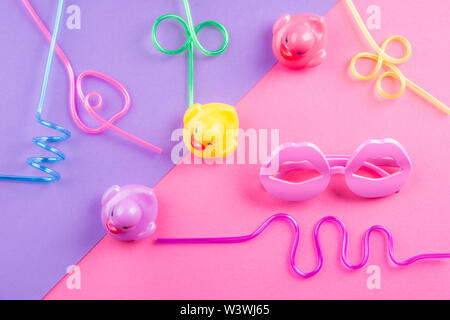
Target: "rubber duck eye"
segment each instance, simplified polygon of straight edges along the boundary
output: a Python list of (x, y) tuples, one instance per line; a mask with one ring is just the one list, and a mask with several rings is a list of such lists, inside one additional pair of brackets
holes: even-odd
[(288, 42), (288, 36), (286, 36), (285, 41), (287, 44)]
[(198, 131), (198, 127), (195, 128), (195, 132), (197, 135)]
[(112, 210), (111, 213), (111, 217), (115, 216), (114, 215), (114, 210)]
[(123, 227), (124, 231), (125, 230), (129, 229), (129, 227)]
[(213, 145), (213, 143), (208, 143), (208, 147), (209, 146)]

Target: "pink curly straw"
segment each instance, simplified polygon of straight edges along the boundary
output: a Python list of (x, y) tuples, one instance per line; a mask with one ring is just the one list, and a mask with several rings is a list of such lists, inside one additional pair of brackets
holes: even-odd
[[(70, 86), (69, 90), (70, 94), (69, 98), (70, 110), (73, 120), (80, 129), (89, 134), (98, 134), (104, 131), (108, 128), (144, 147), (158, 153), (162, 153), (162, 149), (133, 135), (126, 132), (114, 125), (114, 122), (124, 116), (129, 110), (131, 103), (130, 95), (122, 84), (110, 77), (102, 73), (95, 71), (86, 71), (80, 74), (76, 80), (75, 72), (69, 60), (59, 45), (56, 43), (55, 52), (65, 66), (69, 80)], [(103, 119), (94, 111), (102, 106), (102, 100), (101, 95), (95, 92), (84, 95), (81, 86), (82, 79), (89, 76), (98, 78), (110, 84), (118, 89), (123, 95), (125, 99), (125, 103), (123, 109), (108, 120)], [(76, 90), (88, 113), (102, 125), (96, 128), (92, 128), (83, 123), (79, 116), (76, 105), (75, 91)], [(34, 21), (47, 40), (51, 42), (51, 35), (37, 13), (28, 0), (22, 0), (23, 4)], [(91, 97), (96, 97), (98, 100), (97, 105), (91, 106), (89, 100)]]
[(283, 213), (279, 213), (270, 217), (259, 227), (252, 233), (248, 235), (232, 237), (196, 238), (160, 238), (155, 240), (156, 243), (163, 244), (195, 244), (228, 243), (236, 243), (245, 242), (255, 238), (259, 235), (275, 220), (286, 220), (292, 224), (294, 234), (294, 238), (290, 253), (290, 265), (293, 271), (299, 276), (303, 278), (309, 278), (317, 274), (321, 269), (323, 265), (323, 257), (319, 237), (319, 232), (323, 223), (330, 222), (337, 224), (340, 228), (343, 236), (341, 250), (341, 261), (348, 269), (355, 270), (359, 269), (365, 266), (368, 260), (370, 248), (369, 242), (371, 233), (377, 231), (384, 233), (388, 241), (388, 252), (390, 260), (396, 265), (401, 266), (405, 266), (420, 260), (431, 259), (445, 259), (450, 258), (450, 253), (430, 253), (417, 255), (403, 261), (398, 261), (394, 256), (393, 238), (389, 230), (382, 226), (376, 225), (371, 227), (366, 231), (364, 239), (363, 258), (359, 264), (353, 265), (348, 262), (347, 245), (348, 247), (348, 232), (343, 222), (336, 217), (329, 216), (321, 219), (316, 225), (314, 232), (314, 242), (317, 255), (317, 266), (310, 272), (304, 272), (298, 269), (295, 263), (295, 259), (299, 241), (299, 227), (297, 221), (291, 216)]

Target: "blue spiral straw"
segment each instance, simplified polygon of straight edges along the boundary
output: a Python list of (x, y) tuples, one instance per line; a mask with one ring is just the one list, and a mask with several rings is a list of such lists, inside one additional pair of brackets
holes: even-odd
[(62, 133), (60, 136), (41, 136), (35, 137), (31, 140), (35, 145), (56, 155), (52, 157), (32, 157), (27, 159), (27, 163), (31, 166), (49, 175), (48, 177), (5, 175), (0, 175), (0, 180), (31, 182), (37, 182), (44, 183), (57, 181), (61, 178), (59, 173), (41, 164), (44, 163), (52, 163), (65, 160), (65, 154), (61, 151), (47, 144), (50, 142), (60, 142), (69, 139), (71, 135), (70, 131), (58, 125), (42, 119), (42, 114), (48, 86), (49, 78), (51, 72), (57, 37), (59, 32), (62, 14), (63, 10), (64, 0), (59, 0), (57, 11), (55, 18), (54, 27), (46, 64), (39, 102), (36, 112), (36, 120), (42, 125)]

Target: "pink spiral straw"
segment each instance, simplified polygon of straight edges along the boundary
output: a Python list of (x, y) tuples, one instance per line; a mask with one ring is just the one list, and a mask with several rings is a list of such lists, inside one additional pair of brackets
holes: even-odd
[[(85, 132), (91, 134), (98, 134), (104, 131), (108, 128), (138, 144), (155, 152), (161, 153), (162, 149), (131, 134), (126, 132), (114, 125), (114, 122), (124, 116), (128, 111), (131, 105), (131, 98), (125, 87), (117, 81), (110, 77), (102, 73), (95, 71), (85, 71), (76, 78), (74, 70), (69, 60), (59, 45), (56, 43), (55, 52), (65, 66), (69, 80), (70, 86), (69, 100), (71, 116), (78, 127)], [(83, 93), (81, 83), (85, 77), (94, 77), (102, 80), (110, 84), (119, 90), (124, 97), (125, 101), (123, 109), (109, 119), (105, 120), (94, 111), (102, 107), (102, 99), (100, 94), (95, 92), (90, 93), (85, 96)], [(99, 127), (93, 128), (86, 125), (80, 118), (77, 110), (75, 94), (76, 91), (85, 108), (90, 115), (101, 124)], [(51, 35), (37, 13), (28, 0), (22, 0), (22, 2), (35, 23), (48, 41), (51, 41)], [(89, 99), (94, 97), (98, 100), (96, 105), (91, 106)]]
[(430, 253), (417, 255), (403, 261), (398, 261), (394, 256), (393, 238), (389, 230), (382, 226), (376, 225), (371, 227), (366, 231), (364, 239), (363, 257), (361, 263), (353, 265), (348, 262), (347, 252), (348, 240), (348, 232), (343, 222), (336, 217), (330, 216), (322, 218), (315, 226), (314, 235), (314, 241), (317, 258), (317, 265), (312, 272), (304, 272), (298, 269), (295, 263), (295, 259), (299, 241), (299, 227), (297, 221), (291, 216), (283, 213), (279, 213), (270, 217), (259, 227), (252, 233), (248, 235), (232, 237), (196, 238), (160, 238), (155, 240), (156, 243), (163, 244), (195, 244), (228, 243), (236, 243), (245, 242), (255, 238), (259, 235), (275, 220), (286, 220), (291, 223), (294, 233), (294, 238), (290, 253), (290, 265), (293, 271), (299, 276), (303, 278), (309, 278), (317, 274), (321, 269), (323, 265), (323, 257), (319, 237), (319, 232), (323, 223), (330, 222), (337, 224), (340, 228), (342, 232), (341, 261), (348, 269), (355, 270), (359, 269), (365, 266), (368, 260), (370, 248), (369, 242), (371, 233), (377, 231), (384, 233), (388, 241), (388, 252), (390, 260), (396, 265), (401, 266), (405, 266), (420, 260), (437, 259), (446, 259), (450, 258), (450, 253)]

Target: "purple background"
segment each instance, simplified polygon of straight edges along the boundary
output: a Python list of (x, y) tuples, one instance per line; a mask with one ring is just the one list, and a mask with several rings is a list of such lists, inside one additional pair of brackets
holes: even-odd
[[(65, 273), (68, 266), (76, 263), (105, 235), (100, 223), (100, 197), (111, 184), (144, 184), (153, 187), (173, 166), (170, 157), (172, 131), (182, 126), (182, 116), (187, 106), (187, 55), (168, 56), (156, 51), (151, 42), (150, 35), (152, 24), (158, 16), (168, 13), (184, 14), (181, 0), (67, 0), (65, 7), (75, 3), (81, 7), (81, 30), (70, 30), (65, 26), (68, 15), (64, 13), (59, 42), (71, 61), (76, 73), (91, 69), (106, 73), (121, 82), (131, 94), (132, 106), (129, 114), (117, 122), (118, 126), (163, 148), (162, 156), (147, 151), (111, 132), (105, 132), (98, 136), (87, 135), (77, 128), (70, 117), (68, 103), (68, 82), (65, 70), (58, 58), (51, 73), (47, 102), (44, 109), (44, 118), (62, 125), (72, 131), (72, 139), (55, 145), (68, 155), (65, 161), (50, 166), (62, 174), (62, 181), (48, 185), (10, 182), (0, 182), (0, 299), (41, 299)], [(224, 24), (230, 33), (230, 45), (225, 53), (216, 57), (207, 57), (197, 54), (195, 67), (196, 103), (216, 102), (235, 104), (276, 62), (271, 52), (271, 27), (276, 18), (284, 13), (310, 12), (324, 14), (337, 0), (191, 0), (191, 7), (195, 24), (208, 20), (215, 20)], [(32, 136), (55, 133), (37, 124), (34, 118), (48, 48), (48, 44), (32, 21), (21, 2), (17, 0), (1, 0), (0, 5), (1, 78), (0, 93), (2, 99), (0, 111), (0, 173), (35, 175), (38, 171), (27, 166), (25, 161), (28, 156), (49, 155), (31, 143)], [(101, 92), (104, 98), (104, 117), (116, 112), (123, 106), (119, 94), (96, 80), (87, 80), (85, 87)], [(158, 37), (167, 48), (177, 48), (184, 40), (184, 32), (176, 23), (168, 22), (161, 25)], [(32, 4), (46, 24), (52, 26), (57, 0), (33, 0)], [(204, 29), (199, 37), (208, 49), (217, 48), (221, 43), (221, 36), (213, 30)]]

